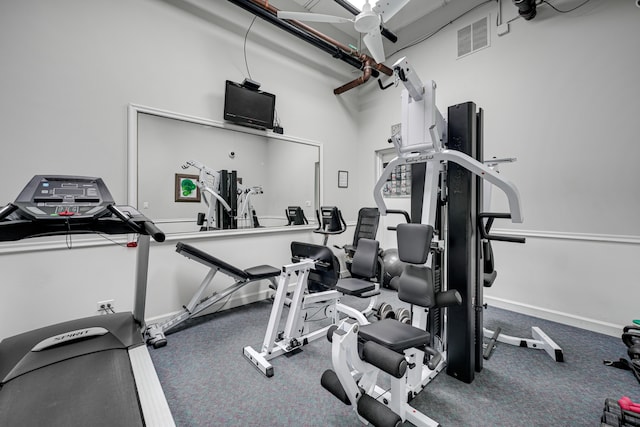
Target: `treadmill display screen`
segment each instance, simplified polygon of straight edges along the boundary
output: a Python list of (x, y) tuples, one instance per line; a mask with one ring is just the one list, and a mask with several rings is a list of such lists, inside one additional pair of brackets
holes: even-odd
[(54, 189), (54, 194), (59, 195), (84, 195), (84, 191), (83, 189), (73, 188), (63, 188), (65, 187), (61, 188)]

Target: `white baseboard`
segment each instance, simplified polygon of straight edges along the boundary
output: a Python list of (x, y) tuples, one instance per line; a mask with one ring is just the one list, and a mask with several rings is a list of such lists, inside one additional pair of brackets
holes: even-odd
[[(273, 290), (267, 289), (258, 291), (238, 293), (237, 295), (232, 295), (227, 301), (223, 300), (209, 307), (201, 313), (196, 316), (197, 317), (215, 312), (216, 311), (223, 311), (267, 299), (273, 295)], [(144, 320), (148, 325), (156, 323), (161, 323), (169, 319), (182, 311), (182, 310), (181, 310), (148, 318)]]
[(484, 295), (485, 302), (496, 307), (528, 315), (592, 331), (616, 337), (620, 336), (623, 330), (623, 326), (562, 312), (543, 308), (500, 298), (492, 297)]
[[(580, 316), (530, 305), (501, 298), (493, 297), (484, 295), (484, 300), (490, 305), (499, 308), (572, 326), (616, 337), (620, 337), (624, 325), (618, 325)], [(220, 311), (222, 311), (267, 299), (272, 296), (273, 290), (262, 290), (248, 293), (239, 294), (230, 298)], [(170, 318), (180, 311), (173, 312), (145, 319), (147, 324), (160, 323)], [(210, 307), (199, 315), (205, 315), (217, 310), (220, 306), (220, 302)]]

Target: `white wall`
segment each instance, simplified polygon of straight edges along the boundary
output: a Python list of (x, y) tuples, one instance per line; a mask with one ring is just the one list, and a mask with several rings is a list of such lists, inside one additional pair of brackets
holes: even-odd
[[(243, 50), (244, 35), (254, 16), (225, 1), (205, 2), (197, 17), (167, 2), (148, 0), (133, 1), (66, 0), (29, 0), (0, 2), (0, 137), (5, 152), (0, 159), (0, 204), (11, 202), (34, 174), (71, 174), (103, 177), (117, 202), (127, 201), (127, 104), (132, 103), (222, 121), (225, 80), (242, 81), (247, 75)], [(261, 83), (263, 89), (277, 95), (277, 113), (286, 134), (323, 143), (324, 152), (325, 202), (341, 206), (346, 216), (355, 219), (358, 207), (355, 188), (337, 189), (337, 169), (353, 170), (349, 162), (357, 150), (356, 92), (337, 98), (331, 90), (354, 78), (351, 67), (257, 18), (248, 36), (246, 57), (253, 79)], [(61, 320), (95, 314), (97, 301), (116, 298), (116, 309), (124, 310), (132, 307), (134, 250), (100, 246), (84, 249), (77, 242), (74, 249), (46, 249), (36, 252), (14, 252), (25, 245), (18, 243), (0, 251), (0, 270), (3, 274), (0, 304), (0, 338)], [(180, 265), (185, 261), (173, 251), (174, 240), (162, 245), (152, 245), (148, 316), (153, 317), (177, 310), (187, 302), (185, 289), (197, 275), (197, 284), (205, 273)], [(289, 262), (291, 240), (320, 240), (307, 230), (300, 233), (202, 240), (196, 242), (220, 257), (243, 268), (267, 262), (277, 266)]]
[[(452, 104), (472, 100), (485, 109), (485, 156), (515, 156), (519, 161), (502, 169), (521, 189), (526, 223), (513, 227), (502, 223), (495, 226), (527, 233), (527, 245), (495, 244), (499, 280), (486, 294), (488, 302), (618, 335), (620, 326), (637, 316), (640, 227), (636, 219), (640, 201), (636, 119), (640, 112), (640, 87), (637, 83), (639, 11), (629, 0), (594, 0), (574, 13), (559, 16), (543, 5), (534, 21), (515, 20), (508, 35), (498, 38), (492, 26), (491, 47), (463, 59), (455, 60), (455, 30), (488, 13), (495, 19), (493, 2), (466, 16), (426, 42), (404, 51), (423, 78), (438, 82), (438, 105), (443, 112)], [(225, 79), (240, 81), (247, 75), (242, 48), (244, 34), (254, 16), (227, 2), (194, 0), (196, 16), (170, 4), (189, 4), (181, 1), (26, 0), (0, 3), (0, 138), (6, 151), (0, 160), (0, 203), (11, 202), (33, 174), (54, 173), (103, 176), (117, 201), (127, 200), (126, 105), (133, 103), (221, 121)], [(355, 220), (358, 208), (374, 204), (371, 193), (375, 179), (375, 149), (386, 148), (390, 125), (400, 122), (399, 88), (380, 92), (372, 81), (362, 90), (334, 96), (332, 90), (355, 77), (350, 67), (258, 19), (248, 36), (247, 58), (253, 79), (278, 96), (277, 110), (286, 133), (323, 143), (324, 203), (340, 206), (347, 220)], [(108, 246), (33, 251), (31, 241), (0, 251), (2, 277), (0, 338), (57, 321), (94, 314), (96, 301), (115, 297), (118, 310), (131, 308), (134, 255), (130, 249)], [(175, 311), (184, 303), (204, 273), (174, 253), (174, 240), (152, 246), (148, 314), (151, 318)], [(192, 242), (242, 268), (259, 263), (286, 264), (291, 239), (321, 241), (320, 236), (302, 231), (282, 234), (201, 239)], [(349, 170), (349, 189), (337, 189), (337, 170)], [(349, 242), (347, 234), (329, 239), (331, 244)], [(514, 8), (505, 1), (505, 20), (513, 16)], [(504, 201), (495, 196), (495, 209), (504, 208)]]
[[(497, 37), (495, 25), (497, 5), (491, 3), (460, 19), (430, 39), (389, 59), (389, 64), (405, 54), (423, 80), (432, 79), (438, 84), (437, 105), (445, 115), (448, 106), (472, 100), (485, 110), (485, 157), (517, 157), (517, 163), (501, 166), (502, 174), (519, 186), (526, 222), (512, 225), (504, 221), (496, 222), (495, 229), (521, 230), (529, 237), (526, 245), (494, 243), (498, 275), (497, 283), (485, 293), (487, 302), (617, 335), (620, 326), (638, 317), (638, 264), (633, 262), (640, 254), (640, 188), (640, 170), (637, 166), (640, 150), (635, 122), (640, 114), (640, 86), (636, 80), (640, 57), (637, 42), (640, 38), (640, 10), (630, 1), (609, 1), (595, 0), (571, 14), (557, 14), (545, 5), (538, 6), (538, 16), (530, 22), (519, 19), (510, 24), (510, 33)], [(362, 92), (360, 152), (369, 153), (388, 146), (385, 141), (391, 125), (400, 121), (400, 87), (381, 92), (370, 88)], [(456, 31), (487, 14), (493, 22), (489, 47), (461, 59), (456, 59)], [(494, 190), (493, 209), (506, 212), (506, 200)], [(509, 2), (503, 2), (504, 21), (514, 17), (516, 9)], [(373, 164), (371, 153), (360, 162), (363, 171)], [(371, 195), (362, 192), (361, 204), (371, 204)], [(567, 10), (577, 2), (565, 2), (557, 6)], [(373, 166), (369, 168), (369, 183), (375, 182)]]

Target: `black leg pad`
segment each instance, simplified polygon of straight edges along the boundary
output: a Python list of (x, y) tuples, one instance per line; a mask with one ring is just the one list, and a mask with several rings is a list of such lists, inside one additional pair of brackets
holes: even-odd
[(407, 366), (406, 360), (403, 354), (398, 353), (372, 341), (368, 341), (364, 343), (363, 352), (363, 360), (373, 365), (387, 373), (397, 378), (402, 378), (406, 372)]
[(402, 424), (402, 420), (399, 415), (394, 412), (382, 403), (365, 393), (358, 401), (357, 408), (358, 414), (375, 426), (380, 427), (400, 427)]
[(435, 298), (437, 307), (447, 307), (455, 305), (460, 305), (462, 302), (462, 298), (457, 290), (447, 290), (449, 291), (440, 292), (436, 294)]
[(347, 405), (351, 404), (349, 399), (340, 382), (338, 378), (336, 373), (332, 370), (326, 370), (321, 377), (321, 385), (327, 390), (333, 394), (334, 396)]

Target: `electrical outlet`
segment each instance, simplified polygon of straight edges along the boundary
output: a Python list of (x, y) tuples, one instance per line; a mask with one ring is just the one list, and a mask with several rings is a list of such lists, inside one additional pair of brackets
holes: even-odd
[(110, 300), (106, 300), (97, 302), (97, 311), (102, 314), (111, 313), (115, 310), (114, 299), (108, 299)]

